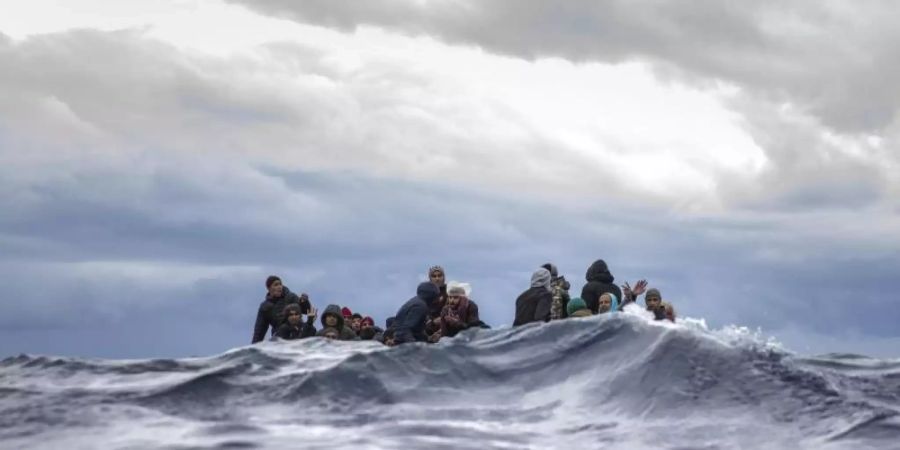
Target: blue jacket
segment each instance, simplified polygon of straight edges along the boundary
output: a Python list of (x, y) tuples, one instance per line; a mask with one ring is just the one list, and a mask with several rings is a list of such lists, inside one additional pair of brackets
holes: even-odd
[(423, 341), (427, 340), (425, 333), (425, 325), (431, 306), (440, 296), (440, 291), (438, 287), (430, 282), (421, 282), (417, 289), (417, 295), (405, 303), (398, 311), (395, 316), (392, 326), (395, 331), (395, 342), (399, 344), (408, 342)]

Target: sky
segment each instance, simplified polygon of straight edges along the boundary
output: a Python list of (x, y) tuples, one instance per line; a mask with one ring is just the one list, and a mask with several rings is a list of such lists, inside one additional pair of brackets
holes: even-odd
[(36, 0), (0, 3), (0, 358), (22, 353), (121, 358), (175, 357), (214, 354), (249, 343), (266, 276), (277, 273), (292, 291), (308, 293), (314, 305), (341, 304), (383, 321), (411, 296), (431, 265), (443, 265), (448, 279), (469, 283), (484, 320), (495, 327), (512, 323), (516, 296), (529, 287), (530, 274), (544, 262), (556, 263), (578, 296), (589, 264), (602, 257), (620, 284), (646, 278), (683, 317), (703, 318), (711, 328), (738, 326), (760, 331), (802, 355), (841, 352), (900, 358), (900, 77), (898, 2), (844, 2), (819, 0), (735, 2), (466, 0), (279, 0)]

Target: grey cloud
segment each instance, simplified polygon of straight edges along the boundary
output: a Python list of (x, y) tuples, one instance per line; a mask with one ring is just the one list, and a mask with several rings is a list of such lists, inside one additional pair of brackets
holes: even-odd
[[(310, 101), (307, 110), (278, 97), (277, 90), (261, 90), (255, 99), (211, 67), (226, 62), (191, 58), (130, 33), (74, 32), (0, 46), (1, 90), (15, 95), (0, 97), (0, 162), (0, 299), (0, 354), (43, 352), (113, 356), (184, 355), (216, 352), (247, 342), (265, 275), (279, 273), (293, 290), (308, 291), (318, 305), (338, 301), (382, 320), (410, 295), (429, 264), (444, 264), (450, 278), (471, 282), (486, 321), (495, 325), (511, 322), (512, 305), (535, 266), (553, 260), (579, 291), (586, 267), (597, 257), (608, 259), (619, 282), (646, 276), (686, 315), (706, 317), (712, 323), (815, 330), (856, 328), (877, 336), (892, 336), (897, 317), (890, 292), (896, 291), (896, 238), (888, 238), (876, 249), (868, 228), (816, 227), (813, 213), (713, 217), (709, 220), (679, 217), (634, 198), (636, 205), (599, 197), (573, 203), (551, 193), (540, 196), (525, 190), (492, 190), (460, 177), (439, 177), (411, 163), (412, 177), (397, 178), (394, 173), (365, 175), (357, 168), (373, 163), (368, 149), (355, 140), (321, 139), (314, 128), (321, 125), (336, 137), (344, 127), (326, 127), (333, 114), (351, 110), (358, 98), (335, 92), (337, 103), (301, 85), (292, 93)], [(470, 170), (477, 176), (494, 176), (508, 162), (498, 160)], [(820, 239), (796, 239), (803, 230), (789, 225), (804, 217)], [(357, 157), (359, 166), (336, 170), (322, 161)], [(302, 171), (290, 158), (298, 152), (311, 161)], [(100, 65), (87, 63), (99, 47), (106, 58)], [(149, 64), (149, 74), (129, 67)], [(860, 248), (853, 258), (846, 257), (847, 248)], [(846, 301), (851, 288), (857, 303)]]
[(233, 0), (265, 13), (292, 18), (302, 22), (348, 30), (364, 25), (383, 27), (414, 35), (436, 36), (449, 42), (480, 46), (490, 51), (527, 58), (559, 57), (577, 61), (619, 62), (631, 59), (647, 60), (688, 72), (691, 80), (723, 79), (779, 103), (794, 102), (839, 131), (878, 131), (895, 120), (899, 99), (895, 76), (900, 60), (892, 56), (900, 35), (893, 22), (898, 6), (889, 0), (850, 5), (838, 2), (728, 2), (706, 1), (686, 3), (673, 1), (635, 2), (622, 1), (549, 3), (536, 1), (452, 2), (378, 1), (367, 2), (333, 1)]

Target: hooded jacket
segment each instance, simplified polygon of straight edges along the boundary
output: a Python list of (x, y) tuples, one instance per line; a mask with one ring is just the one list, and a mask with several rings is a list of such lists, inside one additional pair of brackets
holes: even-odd
[(308, 311), (310, 307), (308, 300), (303, 300), (284, 286), (281, 297), (272, 297), (267, 294), (265, 299), (259, 306), (252, 339), (252, 343), (256, 343), (265, 339), (268, 330), (271, 328), (273, 336), (278, 327), (283, 323), (284, 316), (283, 312), (285, 307), (290, 304), (296, 304), (300, 306), (302, 312)]
[(316, 335), (321, 337), (325, 335), (325, 330), (330, 327), (326, 323), (326, 318), (330, 315), (337, 318), (337, 324), (336, 329), (340, 330), (340, 340), (359, 340), (359, 337), (350, 328), (345, 325), (344, 316), (343, 318), (341, 307), (335, 304), (329, 304), (321, 316), (321, 322), (323, 329), (319, 331)]
[(582, 290), (581, 297), (585, 302), (593, 314), (597, 314), (599, 309), (598, 301), (600, 296), (604, 293), (610, 293), (615, 294), (616, 298), (622, 298), (621, 289), (613, 283), (614, 279), (607, 266), (604, 260), (601, 259), (594, 262), (588, 269), (586, 273), (586, 283)]
[(282, 323), (276, 332), (276, 336), (281, 339), (292, 340), (315, 336), (316, 330), (314, 323), (315, 318), (312, 316), (308, 316), (306, 322), (301, 322), (294, 326), (289, 323), (288, 316), (290, 311), (295, 310), (299, 313), (302, 313), (299, 305), (295, 304), (288, 304), (283, 311), (283, 319)]
[(426, 341), (425, 327), (428, 316), (433, 303), (440, 297), (440, 291), (438, 287), (430, 282), (421, 282), (417, 288), (417, 295), (409, 300), (398, 310), (392, 323), (396, 344), (419, 341)]
[(550, 320), (550, 317), (553, 298), (550, 285), (551, 281), (551, 273), (546, 269), (541, 268), (534, 272), (531, 279), (531, 288), (523, 292), (516, 300), (516, 313), (513, 326), (518, 326), (533, 322), (545, 322)]

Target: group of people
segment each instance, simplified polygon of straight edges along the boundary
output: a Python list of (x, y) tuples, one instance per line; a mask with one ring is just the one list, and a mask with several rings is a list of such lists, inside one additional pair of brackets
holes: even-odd
[[(304, 292), (298, 295), (288, 289), (279, 277), (272, 275), (266, 279), (266, 297), (259, 307), (253, 333), (252, 343), (263, 341), (267, 334), (285, 340), (301, 339), (316, 336), (340, 340), (373, 340), (391, 346), (412, 342), (436, 342), (445, 337), (451, 337), (468, 328), (491, 328), (479, 318), (478, 305), (469, 297), (470, 289), (466, 283), (447, 283), (445, 270), (440, 265), (428, 268), (428, 280), (418, 284), (416, 295), (401, 306), (395, 315), (386, 319), (384, 328), (378, 327), (371, 317), (352, 312), (349, 308), (334, 304), (327, 305), (320, 318), (320, 330), (315, 326), (318, 312)], [(675, 312), (670, 302), (664, 302), (660, 290), (648, 287), (647, 280), (639, 280), (632, 288), (627, 282), (620, 287), (614, 284), (614, 278), (603, 259), (594, 262), (587, 270), (586, 281), (580, 297), (571, 298), (569, 294), (570, 284), (552, 263), (544, 264), (532, 274), (530, 287), (517, 298), (513, 327), (529, 323), (583, 317), (620, 311), (628, 304), (633, 303), (643, 294), (646, 310), (652, 313), (655, 319), (675, 321)]]

